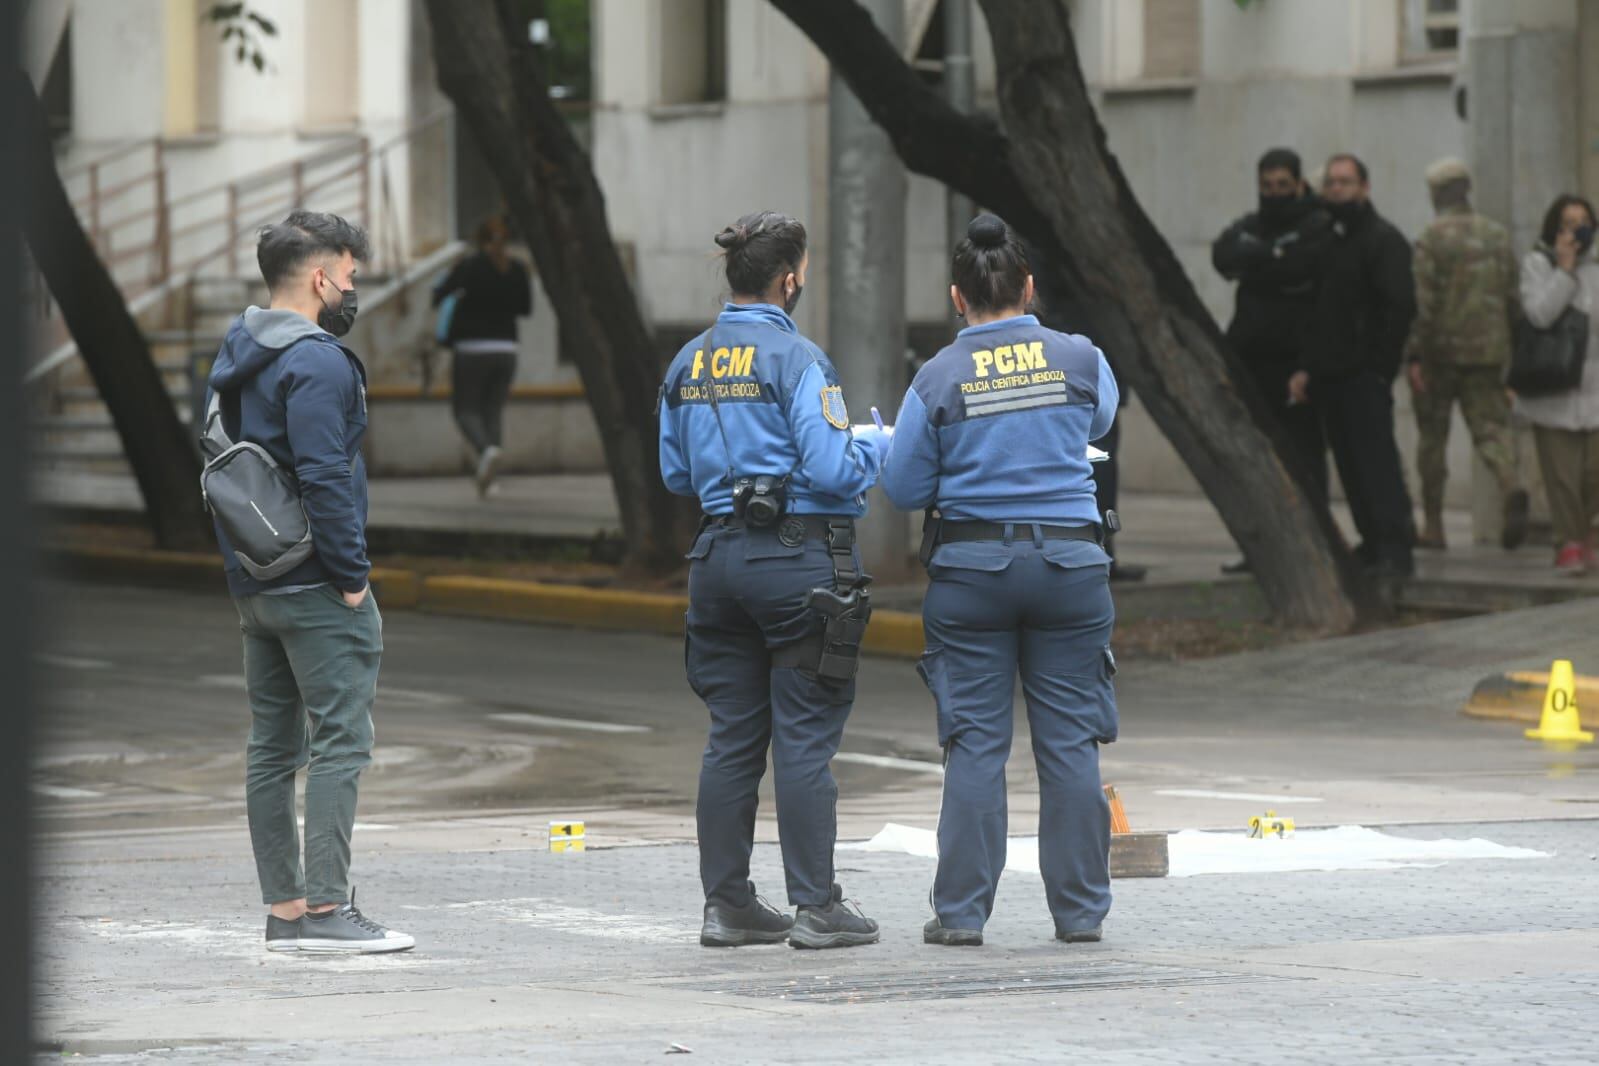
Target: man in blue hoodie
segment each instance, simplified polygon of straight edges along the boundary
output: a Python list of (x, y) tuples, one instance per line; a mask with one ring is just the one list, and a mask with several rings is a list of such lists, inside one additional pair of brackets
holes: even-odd
[[(257, 257), (271, 296), (269, 308), (249, 307), (229, 328), (209, 377), (229, 439), (257, 444), (297, 480), (315, 551), (302, 563), (278, 578), (260, 582), (246, 573), (218, 527), (228, 584), (240, 617), (252, 725), (247, 748), (247, 811), (263, 900), (269, 907), (265, 944), (270, 951), (382, 953), (410, 949), (415, 940), (366, 918), (356, 909), (348, 878), (359, 775), (371, 760), (373, 703), (382, 650), (381, 619), (367, 582), (370, 566), (366, 552), (367, 484), (361, 448), (367, 421), (364, 366), (337, 338), (348, 332), (356, 314), (355, 267), (371, 255), (365, 232), (336, 215), (298, 211), (260, 233)], [(295, 810), (295, 773), (306, 765), (304, 863), (302, 868)]]

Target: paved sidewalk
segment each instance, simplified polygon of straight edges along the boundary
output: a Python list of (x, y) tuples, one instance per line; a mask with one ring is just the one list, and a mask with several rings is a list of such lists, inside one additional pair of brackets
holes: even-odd
[[(503, 478), (494, 496), (481, 501), (468, 478), (374, 479), (371, 483), (371, 524), (376, 533), (400, 532), (412, 539), (432, 535), (446, 545), (479, 542), (501, 551), (523, 539), (592, 539), (615, 535), (620, 522), (608, 479), (600, 475), (548, 475)], [(1117, 540), (1120, 558), (1149, 568), (1143, 587), (1235, 587), (1240, 598), (1254, 585), (1248, 576), (1223, 576), (1219, 567), (1239, 556), (1236, 547), (1210, 502), (1199, 496), (1126, 494), (1119, 503), (1125, 529)], [(1452, 548), (1445, 553), (1418, 551), (1413, 600), (1461, 599), (1460, 588), (1480, 590), (1484, 606), (1518, 606), (1581, 594), (1599, 595), (1599, 575), (1578, 580), (1554, 574), (1547, 546), (1529, 546), (1513, 553), (1471, 543), (1470, 513), (1458, 511), (1446, 514), (1446, 529)], [(74, 475), (70, 477), (41, 477), (33, 493), (41, 503), (78, 512), (137, 513), (142, 504), (131, 478), (106, 475)], [(882, 606), (916, 606), (915, 582), (907, 595), (880, 597)], [(1353, 535), (1347, 509), (1339, 504), (1333, 512), (1348, 535)], [(920, 541), (918, 528), (911, 530), (911, 549)], [(1119, 593), (1139, 586), (1118, 585)]]
[[(205, 855), (125, 861), (126, 846), (113, 836), (50, 843), (44, 858), (42, 1032), (90, 1062), (313, 1063), (648, 1062), (683, 1044), (699, 1063), (990, 1063), (1088, 1061), (1113, 1064), (1278, 1063), (1592, 1063), (1599, 1034), (1599, 927), (1591, 907), (1594, 822), (1409, 828), (1406, 836), (1482, 836), (1550, 852), (1549, 859), (1479, 861), (1388, 871), (1214, 876), (1119, 883), (1105, 943), (1069, 947), (1055, 942), (1037, 877), (1007, 875), (982, 949), (936, 949), (919, 943), (931, 862), (895, 855), (841, 852), (839, 878), (885, 926), (881, 945), (813, 954), (778, 946), (725, 951), (696, 946), (699, 893), (692, 845), (622, 848), (566, 856), (519, 848), (388, 854), (379, 830), (360, 833), (363, 908), (418, 937), (418, 950), (404, 956), (339, 959), (270, 955), (262, 950), (252, 871), (241, 833), (205, 838)], [(756, 883), (781, 901), (779, 856), (763, 844), (755, 856)]]

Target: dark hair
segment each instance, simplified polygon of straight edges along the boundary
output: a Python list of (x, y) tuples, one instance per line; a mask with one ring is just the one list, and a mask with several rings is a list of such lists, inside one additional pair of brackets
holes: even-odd
[(1024, 244), (998, 216), (985, 213), (974, 218), (968, 225), (966, 238), (957, 246), (952, 263), (952, 278), (969, 308), (985, 312), (1012, 308), (1021, 304), (1024, 298), (1026, 281), (1032, 270)]
[(257, 259), (260, 270), (269, 290), (274, 290), (313, 258), (321, 256), (338, 256), (348, 251), (356, 260), (368, 261), (372, 252), (364, 229), (335, 214), (298, 210), (289, 214), (282, 222), (264, 227), (259, 232)]
[(1555, 198), (1544, 217), (1540, 233), (1542, 242), (1547, 245), (1553, 246), (1561, 226), (1562, 217), (1566, 208), (1574, 204), (1581, 205), (1587, 211), (1591, 225), (1599, 219), (1592, 204), (1586, 199), (1576, 194), (1561, 194)]
[(480, 220), (474, 231), (474, 243), (480, 247), (486, 244), (492, 239), (496, 225), (504, 227), (508, 233), (509, 225), (504, 216), (497, 213), (486, 216)]
[(1365, 163), (1352, 153), (1343, 152), (1334, 154), (1329, 157), (1324, 168), (1324, 174), (1329, 171), (1333, 163), (1343, 161), (1353, 163), (1362, 184), (1369, 183), (1369, 172)]
[(1294, 179), (1298, 180), (1302, 178), (1301, 159), (1297, 152), (1285, 147), (1274, 147), (1265, 152), (1260, 158), (1257, 164), (1257, 174), (1261, 174), (1269, 170), (1284, 169), (1290, 172)]
[(724, 252), (727, 280), (734, 294), (758, 297), (766, 292), (774, 280), (784, 273), (797, 271), (806, 254), (807, 234), (803, 224), (791, 217), (772, 211), (760, 211), (743, 216), (715, 236), (714, 241)]

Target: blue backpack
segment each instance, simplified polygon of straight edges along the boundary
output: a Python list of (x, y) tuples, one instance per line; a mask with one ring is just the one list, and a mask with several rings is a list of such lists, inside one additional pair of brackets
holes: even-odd
[(449, 294), (442, 299), (438, 307), (435, 328), (435, 340), (442, 345), (446, 345), (450, 342), (453, 319), (462, 295), (462, 291), (458, 290)]

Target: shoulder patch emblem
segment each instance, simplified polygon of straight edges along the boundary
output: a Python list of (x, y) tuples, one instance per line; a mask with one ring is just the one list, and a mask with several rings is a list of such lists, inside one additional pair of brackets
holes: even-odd
[(820, 393), (822, 414), (829, 424), (839, 429), (844, 430), (849, 428), (849, 418), (844, 399), (841, 386), (834, 385), (823, 388)]

